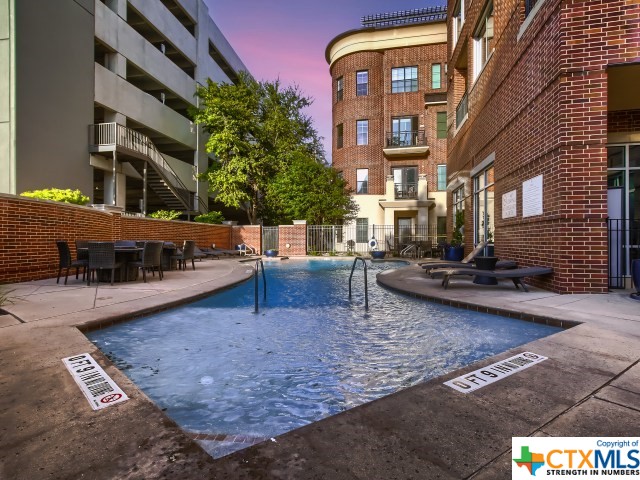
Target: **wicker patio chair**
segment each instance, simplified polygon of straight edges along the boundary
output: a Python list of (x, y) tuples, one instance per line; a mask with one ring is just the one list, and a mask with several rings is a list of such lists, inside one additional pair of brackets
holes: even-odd
[(146, 283), (146, 274), (147, 270), (151, 270), (153, 276), (155, 276), (155, 269), (157, 268), (159, 272), (159, 277), (161, 281), (163, 278), (162, 261), (161, 257), (162, 257), (163, 241), (146, 241), (143, 248), (141, 261), (129, 262), (128, 266), (141, 268), (143, 273), (143, 282)]
[(61, 275), (62, 269), (65, 269), (65, 279), (64, 283), (66, 286), (70, 267), (76, 269), (76, 280), (79, 276), (79, 268), (83, 268), (83, 282), (85, 279), (86, 272), (88, 265), (88, 260), (82, 259), (72, 260), (70, 250), (67, 242), (62, 240), (56, 240), (59, 256), (59, 266), (57, 278), (57, 282), (58, 284)]
[(111, 286), (114, 282), (116, 269), (122, 267), (122, 262), (116, 262), (115, 253), (115, 246), (113, 242), (89, 242), (88, 247), (89, 256), (88, 265), (87, 285), (90, 285), (91, 277), (94, 272), (98, 271), (98, 284), (99, 282), (99, 272), (102, 270), (111, 270)]
[(172, 259), (177, 260), (178, 264), (178, 270), (186, 270), (186, 261), (190, 259), (192, 264), (192, 269), (195, 270), (194, 253), (195, 245), (195, 241), (185, 240), (182, 250), (177, 253), (172, 255)]
[(88, 240), (76, 240), (75, 242), (77, 255), (77, 259), (80, 260), (84, 260), (88, 262)]

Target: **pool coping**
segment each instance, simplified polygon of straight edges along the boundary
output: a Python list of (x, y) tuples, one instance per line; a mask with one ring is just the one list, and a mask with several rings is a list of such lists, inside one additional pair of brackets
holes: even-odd
[[(283, 435), (218, 460), (212, 460), (154, 404), (81, 333), (80, 329), (127, 317), (116, 304), (111, 319), (89, 318), (82, 312), (8, 326), (0, 329), (0, 362), (3, 366), (0, 382), (8, 390), (0, 398), (0, 423), (9, 434), (0, 440), (0, 478), (41, 478), (51, 473), (59, 478), (77, 478), (82, 474), (96, 478), (152, 478), (171, 475), (180, 478), (345, 478), (411, 478), (417, 470), (445, 478), (505, 478), (510, 469), (510, 434), (524, 435), (593, 434), (614, 436), (639, 431), (640, 391), (633, 391), (639, 374), (640, 337), (582, 321), (581, 315), (569, 315), (579, 326), (475, 363), (454, 372)], [(97, 414), (87, 410), (86, 402), (64, 369), (59, 359), (91, 346), (90, 352), (121, 387), (130, 394), (131, 400)], [(551, 357), (547, 364), (516, 374), (471, 396), (463, 396), (442, 385), (443, 381), (506, 357), (524, 348)], [(239, 281), (226, 276), (212, 288), (205, 281), (194, 295), (185, 295), (185, 288), (163, 296), (165, 310), (170, 305), (187, 303), (249, 278), (246, 265), (238, 264)], [(528, 387), (532, 379), (542, 384), (559, 381), (554, 371), (572, 377), (578, 372), (588, 386), (566, 382), (552, 392), (560, 404), (550, 403), (545, 395)], [(446, 297), (440, 296), (435, 282), (433, 294), (422, 291), (423, 284), (402, 292), (447, 305), (464, 287), (449, 289)], [(70, 444), (91, 444), (95, 438), (116, 440), (90, 447), (82, 457), (57, 447)], [(511, 411), (514, 397), (532, 402), (532, 414)], [(467, 445), (467, 467), (455, 463), (460, 445)], [(398, 280), (411, 279), (413, 265), (397, 271)], [(576, 419), (576, 412), (600, 412), (588, 426), (589, 414)], [(495, 408), (504, 409), (507, 404), (505, 416), (496, 422)], [(474, 422), (472, 443), (466, 438), (470, 421)], [(151, 308), (143, 298), (137, 316)], [(51, 392), (57, 392), (58, 403), (45, 402)], [(486, 447), (486, 438), (494, 442), (492, 448)], [(554, 320), (560, 315), (540, 314)], [(472, 308), (470, 301), (458, 300)], [(499, 287), (490, 291), (510, 291)], [(77, 288), (78, 295), (88, 290)], [(556, 299), (551, 293), (543, 298)], [(497, 308), (484, 305), (475, 308)]]

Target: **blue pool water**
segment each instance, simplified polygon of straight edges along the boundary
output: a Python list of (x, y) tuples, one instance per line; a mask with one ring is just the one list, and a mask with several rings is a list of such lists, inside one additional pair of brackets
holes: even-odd
[(397, 263), (369, 263), (369, 311), (364, 310), (362, 266), (358, 267), (353, 279), (354, 297), (348, 300), (348, 284), (351, 262), (319, 259), (265, 262), (268, 294), (266, 303), (260, 298), (260, 313), (253, 314), (254, 297), (253, 280), (183, 307), (89, 333), (88, 337), (151, 398), (186, 431), (208, 434), (212, 440), (205, 445), (215, 457), (243, 446), (232, 439), (237, 435), (250, 439), (268, 438), (416, 384), (516, 346), (558, 332), (557, 328), (439, 305), (396, 294), (375, 284), (375, 274), (384, 269), (399, 267)]

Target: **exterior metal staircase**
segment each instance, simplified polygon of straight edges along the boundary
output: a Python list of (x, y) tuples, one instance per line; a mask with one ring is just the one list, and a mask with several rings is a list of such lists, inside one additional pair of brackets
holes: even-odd
[[(204, 202), (186, 187), (153, 143), (147, 136), (125, 126), (115, 123), (103, 123), (89, 125), (89, 152), (103, 152), (114, 151), (124, 153), (144, 160), (146, 165), (151, 166), (147, 170), (146, 183), (170, 209), (183, 211), (185, 213), (197, 213), (198, 209), (194, 208), (194, 198), (198, 200), (199, 209), (202, 213), (207, 211), (207, 207)], [(132, 162), (132, 166), (144, 177), (144, 165), (137, 162)]]

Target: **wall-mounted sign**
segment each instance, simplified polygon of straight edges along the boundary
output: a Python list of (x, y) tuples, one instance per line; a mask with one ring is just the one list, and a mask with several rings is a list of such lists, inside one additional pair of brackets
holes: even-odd
[(543, 175), (538, 176), (523, 182), (522, 187), (522, 201), (523, 217), (528, 217), (543, 214)]
[(502, 195), (502, 218), (505, 219), (509, 218), (516, 217), (517, 213), (517, 197), (516, 190), (513, 190)]

